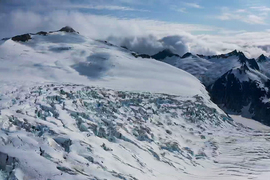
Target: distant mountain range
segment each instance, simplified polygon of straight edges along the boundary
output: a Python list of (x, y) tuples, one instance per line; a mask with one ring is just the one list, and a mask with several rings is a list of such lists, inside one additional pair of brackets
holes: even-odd
[(256, 59), (250, 59), (245, 56), (243, 52), (235, 50), (229, 53), (225, 54), (209, 56), (189, 53), (184, 54), (182, 57), (173, 53), (169, 50), (164, 50), (152, 56), (133, 54), (135, 57), (148, 58), (152, 58), (169, 64), (184, 70), (197, 77), (206, 87), (214, 103), (218, 105), (227, 112), (240, 114), (246, 117), (252, 118), (265, 124), (270, 126), (270, 91), (269, 93), (270, 85), (270, 60), (267, 56), (262, 55)]

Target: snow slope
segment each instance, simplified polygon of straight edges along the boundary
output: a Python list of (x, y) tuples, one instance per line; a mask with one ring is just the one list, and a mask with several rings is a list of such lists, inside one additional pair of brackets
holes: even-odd
[(5, 81), (30, 82), (64, 82), (98, 86), (121, 90), (144, 91), (176, 94), (186, 96), (200, 95), (207, 96), (205, 89), (195, 77), (183, 71), (152, 59), (148, 59), (134, 58), (127, 50), (113, 46), (105, 42), (96, 41), (75, 33), (57, 32), (53, 32), (46, 36), (38, 35), (31, 35), (32, 39), (26, 42), (15, 42), (11, 40), (7, 40), (0, 45), (0, 59), (1, 63), (0, 70), (0, 80)]

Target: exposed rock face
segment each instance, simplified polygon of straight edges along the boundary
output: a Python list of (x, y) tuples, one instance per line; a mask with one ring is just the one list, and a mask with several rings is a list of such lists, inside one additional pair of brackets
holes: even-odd
[(236, 50), (233, 51), (226, 54), (222, 54), (218, 55), (207, 56), (199, 54), (196, 55), (200, 57), (200, 58), (213, 59), (219, 59), (223, 58), (224, 59), (228, 58), (232, 56), (240, 56), (238, 55), (242, 53), (240, 52), (239, 52)]
[(254, 69), (259, 71), (260, 69), (258, 65), (258, 64), (255, 59), (249, 59), (241, 52), (239, 52), (239, 62), (243, 65), (247, 64), (250, 68)]
[(39, 35), (43, 35), (45, 36), (49, 33), (43, 31), (41, 31), (35, 34)]
[(22, 34), (24, 35), (20, 35), (12, 37), (13, 42), (14, 41), (17, 41), (20, 42), (18, 41), (25, 42), (31, 39), (31, 38), (30, 34)]
[(262, 54), (262, 55), (258, 57), (257, 61), (260, 62), (265, 62), (267, 60), (264, 54)]
[(144, 58), (151, 58), (151, 56), (146, 54), (140, 54), (132, 53), (133, 56), (137, 58), (139, 57)]
[[(269, 93), (270, 85), (270, 79), (261, 79), (257, 73), (246, 65), (244, 65), (239, 68), (231, 70), (218, 79), (215, 83), (208, 88), (210, 94), (213, 101), (214, 102), (223, 108), (227, 109), (240, 114), (245, 115), (249, 114), (252, 118), (265, 124), (270, 126), (270, 91)], [(258, 77), (254, 79), (251, 77)]]
[(66, 26), (62, 28), (58, 31), (64, 32), (75, 33), (77, 33), (74, 29), (69, 26)]
[(181, 57), (177, 54), (175, 54), (168, 49), (166, 49), (152, 56), (145, 54), (140, 54), (132, 53), (133, 56), (137, 58), (139, 57), (144, 58), (152, 58), (158, 60), (163, 60), (168, 57), (174, 57), (172, 56)]
[[(39, 31), (41, 32), (33, 33), (29, 33), (21, 35), (18, 35), (11, 38), (14, 41), (19, 42), (25, 42), (31, 39), (32, 39), (31, 36), (32, 35), (41, 35), (46, 36), (50, 33), (57, 32), (57, 31), (50, 31), (49, 33), (44, 31)], [(58, 31), (63, 32), (74, 33), (79, 33), (77, 32), (72, 28), (68, 26), (66, 26), (62, 28)], [(1, 40), (6, 40), (11, 39), (9, 38), (4, 38)]]
[(162, 60), (166, 58), (167, 57), (171, 57), (176, 56), (181, 57), (178, 55), (173, 53), (168, 49), (166, 49), (152, 56), (152, 58), (156, 59), (157, 60)]
[[(163, 61), (186, 71), (192, 74), (198, 78), (207, 86), (213, 101), (226, 111), (227, 110), (251, 117), (252, 118), (265, 124), (270, 125), (270, 92), (267, 91), (270, 89), (270, 80), (261, 71), (260, 67), (257, 60), (247, 58), (243, 53), (236, 50), (226, 54), (210, 56), (199, 55), (195, 56), (190, 53), (185, 54), (175, 62), (171, 59), (167, 61), (164, 60), (168, 57), (178, 56), (167, 50), (165, 50), (151, 57), (152, 58)], [(207, 84), (205, 83), (213, 79), (214, 75), (219, 75), (211, 83)], [(210, 72), (211, 71), (223, 71), (220, 75)], [(259, 60), (265, 61), (267, 58), (262, 55)], [(206, 73), (202, 74), (203, 68), (209, 69)], [(147, 58), (147, 55), (137, 55), (137, 57), (142, 57)], [(219, 67), (217, 69), (209, 68), (211, 66)], [(188, 57), (188, 61), (182, 62)], [(222, 63), (226, 67), (222, 69)], [(205, 59), (203, 61), (199, 58)], [(227, 67), (226, 71), (223, 70)], [(200, 76), (204, 77), (200, 79)]]
[(192, 56), (192, 54), (188, 52), (189, 53), (184, 54), (182, 57), (182, 58), (186, 58)]

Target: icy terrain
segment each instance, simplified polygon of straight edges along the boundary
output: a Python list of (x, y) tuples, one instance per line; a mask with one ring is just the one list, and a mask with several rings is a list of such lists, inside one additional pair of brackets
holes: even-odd
[(4, 169), (6, 174), (9, 178), (26, 179), (136, 179), (218, 179), (243, 179), (252, 178), (263, 179), (269, 175), (270, 168), (269, 153), (269, 136), (266, 132), (256, 131), (239, 124), (234, 124), (231, 119), (205, 104), (204, 100), (198, 96), (187, 98), (179, 96), (160, 94), (124, 92), (77, 85), (60, 85), (48, 84), (27, 89), (21, 88), (5, 94), (1, 101), (1, 114), (0, 167)]
[(269, 130), (262, 125), (257, 125), (253, 130), (253, 124), (242, 125), (243, 118), (234, 115), (235, 122), (214, 104), (210, 100), (207, 92), (198, 79), (186, 72), (162, 62), (151, 59), (135, 58), (128, 50), (114, 46), (106, 42), (93, 40), (76, 33), (54, 32), (44, 35), (32, 34), (27, 42), (15, 42), (10, 39), (0, 43), (0, 172), (0, 179), (19, 180), (64, 180), (68, 179), (113, 180), (161, 180), (165, 179), (176, 180), (220, 179), (225, 180), (268, 179), (270, 170), (270, 160)]

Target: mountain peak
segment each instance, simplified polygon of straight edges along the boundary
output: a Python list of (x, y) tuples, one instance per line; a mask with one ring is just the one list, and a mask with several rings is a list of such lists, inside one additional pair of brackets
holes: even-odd
[(186, 58), (192, 56), (192, 53), (189, 52), (185, 53), (182, 57), (182, 58)]
[(75, 33), (79, 33), (77, 32), (73, 29), (73, 28), (69, 26), (66, 26), (62, 28), (58, 31), (64, 32)]
[(239, 52), (238, 54), (239, 58), (239, 61), (241, 64), (245, 64), (248, 60), (248, 58), (243, 54), (245, 53)]
[(242, 52), (239, 51), (239, 52), (236, 50), (233, 51), (227, 54), (230, 56), (237, 55), (235, 56), (240, 55), (238, 54)]
[(29, 34), (22, 34), (24, 35), (19, 35), (12, 37), (12, 40), (15, 41), (20, 42), (18, 41), (25, 42), (31, 39), (31, 35)]
[(258, 62), (262, 62), (266, 61), (266, 56), (263, 54), (259, 56), (257, 60)]
[(171, 57), (175, 56), (179, 57), (179, 55), (175, 54), (169, 49), (163, 49), (165, 50), (161, 51), (158, 53), (152, 56), (152, 58), (159, 60), (165, 59), (167, 57)]

